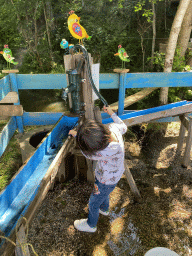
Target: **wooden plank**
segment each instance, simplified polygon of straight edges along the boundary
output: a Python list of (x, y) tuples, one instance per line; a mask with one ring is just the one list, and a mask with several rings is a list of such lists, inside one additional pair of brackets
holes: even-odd
[(178, 144), (177, 149), (177, 154), (180, 154), (182, 149), (185, 137), (186, 129), (188, 129), (188, 125), (186, 125), (186, 124), (188, 120), (185, 120), (186, 116), (185, 118), (185, 115), (180, 115), (179, 117), (181, 121), (179, 136)]
[(190, 156), (192, 141), (192, 118), (190, 117), (189, 116), (189, 121), (188, 134), (186, 142), (186, 146), (183, 160), (183, 165), (184, 167), (188, 167), (190, 162)]
[(187, 130), (188, 130), (189, 126), (189, 120), (185, 115), (185, 114), (181, 115), (179, 117), (182, 123)]
[[(85, 105), (85, 118), (90, 119), (94, 119), (94, 111), (93, 113), (94, 104), (92, 94), (92, 89), (93, 91), (91, 84), (90, 85), (88, 74), (86, 65), (85, 64), (84, 69), (81, 75), (85, 80), (85, 81), (86, 82), (82, 83), (83, 93), (83, 97)], [(91, 70), (93, 60), (92, 59), (90, 54), (87, 55), (89, 55), (89, 60), (90, 68)]]
[(26, 235), (25, 230), (25, 228), (23, 224), (22, 224), (17, 233), (16, 245), (17, 245), (15, 249), (15, 256), (30, 256), (29, 248), (28, 248)]
[(5, 116), (3, 117), (12, 116), (22, 116), (23, 114), (23, 109), (22, 105), (0, 105), (0, 116)]
[[(158, 88), (146, 88), (132, 95), (125, 98), (124, 103), (124, 108), (125, 108), (131, 105), (144, 98)], [(109, 106), (115, 111), (119, 110), (118, 109), (118, 101), (114, 103)]]
[(153, 120), (170, 116), (174, 116), (179, 115), (184, 113), (188, 113), (192, 112), (192, 104), (189, 104), (184, 106), (173, 108), (174, 109), (165, 110), (150, 114), (145, 115), (132, 118), (125, 120), (124, 121), (127, 126), (131, 126), (136, 124), (148, 122)]
[(132, 192), (133, 192), (134, 196), (136, 200), (137, 201), (138, 201), (142, 198), (141, 197), (140, 193), (136, 185), (132, 175), (130, 171), (126, 162), (124, 163), (125, 165), (125, 170), (124, 172), (130, 187)]
[(0, 104), (5, 103), (18, 103), (19, 99), (17, 92), (9, 92), (0, 102)]
[[(90, 84), (86, 65), (84, 65), (84, 68), (82, 74), (81, 74), (85, 81), (86, 82), (82, 83), (83, 97), (85, 105), (85, 118), (90, 119), (94, 119), (94, 110), (93, 112), (94, 106), (92, 88), (91, 84)], [(86, 158), (88, 170), (87, 168), (87, 180), (92, 183), (94, 183), (95, 180), (93, 172), (93, 161), (87, 158)], [(90, 54), (87, 55), (89, 55), (89, 58), (90, 70), (93, 62), (93, 61)], [(88, 64), (87, 62), (86, 64)]]
[(117, 68), (112, 70), (116, 73), (127, 73), (131, 70), (129, 69), (125, 69)]
[(13, 73), (18, 73), (20, 71), (18, 69), (14, 69), (12, 70), (2, 70), (2, 73), (8, 73), (6, 74)]
[(163, 72), (160, 72), (156, 73), (129, 73), (125, 74), (126, 78), (125, 84), (125, 88), (139, 88), (158, 87), (188, 87), (192, 85), (192, 72), (175, 72), (167, 73)]
[[(188, 103), (184, 101), (182, 102), (174, 103), (166, 105), (159, 107), (143, 110), (139, 111), (135, 111), (131, 113), (125, 114), (120, 116), (127, 126), (131, 126), (137, 124), (148, 122), (167, 117), (180, 115), (186, 113), (191, 113), (192, 111), (192, 103), (188, 104)], [(114, 121), (111, 118), (105, 119), (101, 122), (104, 124), (111, 125), (109, 124), (113, 122)]]
[(100, 108), (98, 106), (94, 106), (94, 110), (93, 108), (94, 114), (94, 119), (101, 123), (102, 123), (102, 120)]

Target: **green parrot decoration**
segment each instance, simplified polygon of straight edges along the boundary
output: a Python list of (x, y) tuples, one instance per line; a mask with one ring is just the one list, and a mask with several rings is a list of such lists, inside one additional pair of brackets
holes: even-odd
[(122, 68), (125, 68), (125, 62), (130, 62), (129, 56), (128, 55), (124, 48), (123, 49), (121, 45), (119, 45), (118, 48), (118, 53), (114, 54), (114, 56), (119, 56), (119, 57), (122, 61)]
[(15, 64), (13, 65), (17, 65), (19, 63), (14, 61), (14, 59), (16, 58), (12, 57), (12, 52), (8, 47), (8, 45), (4, 45), (4, 47), (3, 51), (0, 51), (0, 52), (3, 56), (7, 62), (7, 63), (9, 66), (10, 69), (10, 63)]

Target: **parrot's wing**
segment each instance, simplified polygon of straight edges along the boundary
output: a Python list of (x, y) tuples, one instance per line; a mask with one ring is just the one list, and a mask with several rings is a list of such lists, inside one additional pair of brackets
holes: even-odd
[(127, 53), (125, 51), (123, 55), (123, 56), (127, 58), (129, 57)]
[(82, 37), (82, 31), (80, 25), (77, 23), (73, 23), (72, 28), (73, 32), (79, 36)]
[(4, 53), (8, 54), (9, 53), (10, 55), (10, 50), (4, 49)]

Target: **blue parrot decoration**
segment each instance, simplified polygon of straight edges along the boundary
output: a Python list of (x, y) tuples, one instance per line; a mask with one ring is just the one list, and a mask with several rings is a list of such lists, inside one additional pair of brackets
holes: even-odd
[(69, 50), (73, 48), (75, 46), (73, 44), (69, 44), (67, 40), (66, 39), (62, 39), (61, 44), (60, 42), (60, 47), (63, 49)]

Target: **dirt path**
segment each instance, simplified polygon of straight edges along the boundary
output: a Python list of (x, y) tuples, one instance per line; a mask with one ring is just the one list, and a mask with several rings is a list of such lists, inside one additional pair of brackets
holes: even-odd
[(82, 183), (75, 179), (63, 184), (59, 184), (55, 186), (54, 191), (50, 191), (47, 196), (33, 221), (29, 231), (29, 242), (32, 243), (39, 256), (82, 256), (129, 255), (142, 256), (150, 249), (154, 247), (166, 247), (175, 251), (180, 255), (187, 256), (192, 255), (192, 218), (191, 214), (192, 202), (192, 177), (191, 166), (187, 169), (181, 167), (181, 159), (175, 155), (176, 151), (179, 128), (178, 124), (172, 124), (163, 131), (153, 132), (143, 142), (145, 147), (141, 149), (140, 144), (136, 141), (131, 139), (125, 143), (126, 159), (142, 197), (141, 203), (135, 203), (134, 199), (124, 175), (122, 177), (110, 198), (110, 214), (108, 217), (100, 216), (99, 219), (97, 232), (93, 234), (78, 232), (73, 226), (74, 220), (87, 217), (89, 197), (93, 186), (87, 183)]

